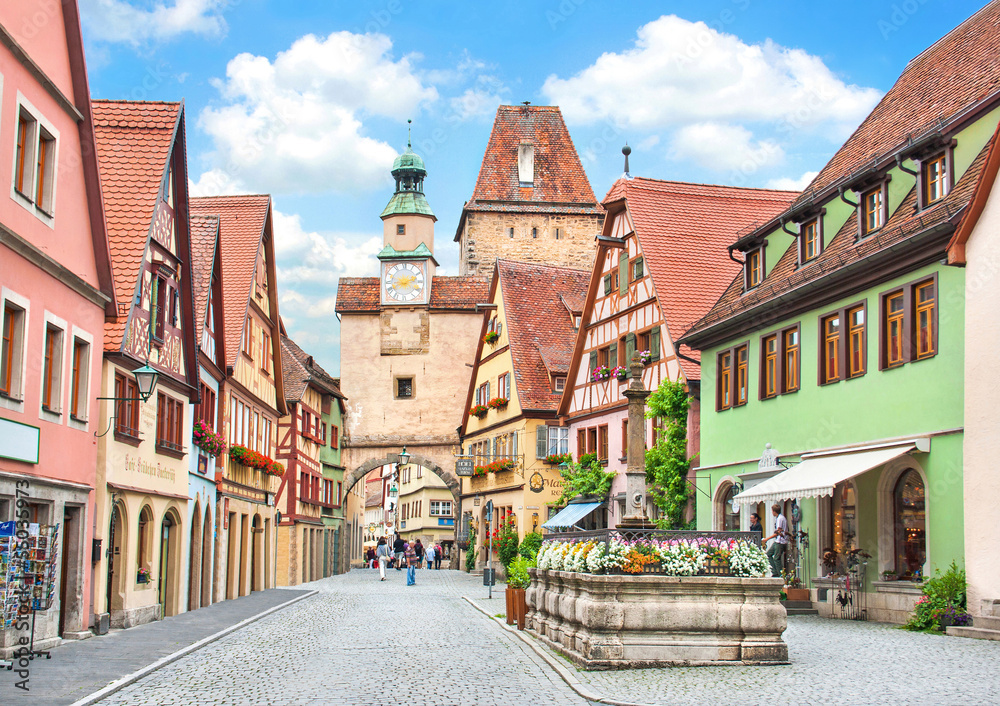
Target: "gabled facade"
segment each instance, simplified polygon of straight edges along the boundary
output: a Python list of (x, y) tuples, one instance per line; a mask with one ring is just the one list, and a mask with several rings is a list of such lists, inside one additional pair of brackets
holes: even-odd
[[(787, 566), (813, 587), (822, 614), (842, 615), (834, 599), (843, 581), (824, 576), (848, 574), (866, 594), (869, 619), (904, 621), (920, 593), (914, 582), (963, 558), (963, 377), (966, 291), (964, 270), (946, 265), (947, 243), (964, 224), (1000, 118), (1000, 3), (993, 2), (912, 61), (889, 92), (789, 210), (732, 243), (732, 251), (747, 263), (716, 306), (681, 339), (702, 351), (705, 409), (702, 419), (702, 452), (698, 474), (699, 527), (746, 526), (747, 509), (761, 512), (772, 503), (782, 504), (794, 529), (809, 533), (808, 550), (793, 545)], [(765, 464), (754, 460), (768, 447)]]
[(591, 188), (558, 106), (499, 106), (472, 197), (464, 205), (454, 240), (460, 244), (460, 274), (489, 276), (497, 258), (582, 269), (590, 268), (594, 255), (594, 237), (601, 231), (604, 215)]
[[(499, 260), (495, 264), (487, 308), (485, 312), (461, 430), (464, 453), (474, 457), (475, 476), (462, 479), (462, 499), (479, 498), (479, 503), (463, 503), (466, 510), (461, 519), (463, 536), (468, 536), (470, 524), (479, 527), (476, 546), (466, 551), (478, 551), (478, 561), (485, 566), (486, 527), (495, 528), (508, 517), (514, 517), (520, 539), (532, 531), (538, 532), (552, 510), (550, 504), (562, 494), (562, 480), (556, 457), (569, 452), (568, 429), (558, 425), (557, 410), (570, 364), (573, 344), (582, 313), (584, 294), (591, 274), (587, 271)], [(485, 516), (485, 500), (493, 500), (494, 516)]]
[[(607, 214), (590, 280), (580, 328), (559, 413), (568, 428), (569, 449), (577, 458), (592, 453), (609, 469), (616, 471), (607, 521), (613, 528), (623, 514), (627, 439), (626, 373), (633, 353), (647, 352), (642, 384), (652, 391), (664, 380), (684, 379), (693, 396), (688, 422), (688, 455), (694, 458), (698, 452), (699, 388), (701, 372), (697, 353), (678, 351), (675, 338), (707, 311), (732, 278), (737, 265), (725, 257), (725, 247), (740, 229), (767, 219), (788, 205), (798, 195), (792, 192), (691, 184), (625, 176), (614, 184), (603, 203)], [(645, 438), (651, 444), (655, 420), (648, 420)], [(647, 515), (654, 517), (657, 509), (648, 500)]]
[(225, 456), (215, 443), (223, 433), (220, 399), (225, 373), (225, 349), (222, 292), (222, 266), (219, 248), (219, 218), (214, 216), (192, 216), (190, 220), (192, 247), (192, 270), (196, 320), (201, 326), (198, 351), (199, 373), (199, 400), (190, 417), (192, 449), (189, 459), (189, 483), (188, 488), (191, 535), (187, 600), (189, 610), (213, 603), (214, 545), (216, 490), (216, 473), (221, 472)]
[[(45, 649), (63, 639), (88, 637), (92, 609), (91, 556), (94, 523), (97, 450), (93, 438), (108, 426), (100, 408), (103, 328), (105, 315), (115, 313), (117, 301), (112, 281), (93, 134), (93, 120), (76, 1), (52, 4), (44, 33), (20, 34), (16, 43), (7, 32), (30, 25), (38, 7), (29, 3), (5, 3), (0, 10), (0, 24), (6, 37), (0, 52), (0, 323), (0, 523), (23, 521), (32, 547), (55, 532), (53, 590), (35, 616), (35, 648)], [(7, 598), (7, 611), (0, 610), (0, 657), (9, 657), (27, 633), (13, 628), (15, 581), (0, 589)], [(12, 528), (0, 535), (0, 576), (8, 566)]]
[[(198, 399), (199, 368), (196, 344), (202, 328), (194, 317), (192, 257), (189, 223), (183, 103), (151, 103), (120, 101), (94, 101), (95, 131), (118, 311), (105, 323), (102, 397), (128, 400), (102, 403), (102, 414), (115, 422), (98, 440), (97, 532), (106, 550), (95, 565), (95, 612), (114, 627), (127, 627), (179, 613), (186, 608), (188, 540), (188, 488), (191, 404)], [(146, 363), (159, 373), (155, 390), (147, 402), (140, 402), (133, 371)]]
[(287, 336), (281, 335), (283, 374), (287, 414), (279, 420), (277, 458), (285, 465), (286, 473), (275, 500), (281, 513), (277, 534), (277, 585), (296, 585), (336, 574), (337, 535), (334, 517), (342, 502), (342, 467), (333, 470), (323, 459), (327, 448), (339, 449), (339, 420), (343, 418), (344, 398), (335, 380)]
[(192, 215), (219, 218), (226, 376), (220, 396), (225, 434), (229, 447), (222, 471), (217, 473), (215, 600), (237, 597), (275, 586), (275, 496), (284, 480), (282, 469), (275, 464), (278, 419), (286, 413), (281, 366), (278, 302), (276, 284), (270, 198), (267, 194), (192, 198)]

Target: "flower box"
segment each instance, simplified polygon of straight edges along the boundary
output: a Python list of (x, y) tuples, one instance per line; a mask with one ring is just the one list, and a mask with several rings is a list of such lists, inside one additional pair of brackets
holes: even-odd
[(490, 473), (499, 473), (512, 470), (515, 468), (515, 461), (512, 459), (499, 459), (492, 462), (485, 467), (486, 471)]
[(796, 588), (786, 587), (784, 590), (789, 601), (811, 601), (810, 590), (807, 588)]
[(193, 424), (192, 443), (210, 456), (218, 456), (226, 452), (227, 445), (223, 436), (214, 432), (204, 420), (198, 420)]
[(506, 621), (508, 625), (517, 624), (519, 630), (525, 629), (525, 623), (527, 608), (526, 604), (525, 589), (508, 587), (505, 591), (506, 603)]
[(481, 419), (485, 417), (489, 410), (488, 406), (480, 404), (472, 406), (469, 411), (470, 415)]
[(489, 331), (483, 338), (484, 342), (490, 345), (495, 345), (499, 338), (499, 334), (495, 331)]
[(551, 465), (560, 465), (563, 463), (568, 463), (572, 461), (572, 455), (568, 453), (564, 454), (551, 454), (545, 457), (544, 462)]
[(644, 365), (649, 365), (652, 361), (652, 355), (650, 350), (640, 351), (639, 354), (640, 362)]
[(229, 450), (230, 459), (245, 466), (259, 470), (269, 475), (280, 477), (283, 475), (285, 469), (283, 464), (241, 445), (232, 445)]
[(629, 370), (624, 366), (616, 366), (611, 372), (620, 382), (624, 382), (628, 377)]
[(136, 583), (141, 584), (147, 584), (150, 579), (150, 575), (148, 569), (139, 569), (137, 572)]
[(611, 370), (606, 366), (600, 366), (594, 370), (591, 375), (591, 381), (597, 382), (606, 380), (611, 377)]
[(489, 407), (498, 410), (505, 409), (508, 405), (509, 401), (508, 398), (502, 397), (497, 397), (490, 400), (488, 404)]

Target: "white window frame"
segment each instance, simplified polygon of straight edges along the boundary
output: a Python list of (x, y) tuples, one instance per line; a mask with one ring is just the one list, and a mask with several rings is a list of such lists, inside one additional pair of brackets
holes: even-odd
[[(30, 212), (43, 223), (54, 229), (58, 176), (60, 134), (57, 128), (18, 90), (14, 110), (14, 128), (12, 136), (12, 152), (10, 198)], [(16, 190), (17, 162), (16, 156), (17, 146), (17, 127), (22, 111), (32, 118), (30, 134), (26, 139), (26, 149), (25, 160), (31, 160), (30, 183), (24, 193), (20, 193)], [(40, 129), (45, 131), (54, 143), (48, 163), (52, 166), (47, 170), (47, 207), (43, 210), (42, 206), (34, 202), (37, 174), (37, 160), (36, 149), (38, 145)]]
[[(430, 517), (453, 517), (452, 500), (430, 500)], [(447, 508), (447, 512), (444, 511), (445, 505)]]
[(12, 381), (10, 398), (0, 396), (0, 407), (11, 411), (23, 413), (24, 409), (24, 398), (27, 351), (27, 344), (30, 334), (30, 299), (22, 296), (5, 287), (0, 290), (0, 313), (4, 309), (8, 301), (21, 309), (23, 318), (21, 336), (18, 347), (14, 352), (13, 366), (15, 373), (15, 377)]
[(547, 443), (548, 455), (563, 454), (569, 453), (569, 437), (570, 427), (549, 426), (547, 433)]
[[(47, 310), (44, 310), (41, 344), (38, 411), (40, 419), (59, 424), (63, 422), (63, 414), (66, 396), (67, 378), (65, 373), (67, 358), (66, 351), (69, 327), (66, 321)], [(43, 409), (45, 378), (44, 362), (45, 348), (45, 341), (50, 326), (59, 330), (61, 339), (58, 348), (58, 360), (54, 365), (53, 395), (55, 399), (50, 411)]]
[(89, 424), (89, 409), (91, 370), (93, 363), (95, 348), (93, 335), (86, 331), (72, 325), (69, 365), (68, 386), (68, 401), (72, 406), (72, 356), (77, 339), (88, 345), (86, 360), (86, 365), (81, 368), (80, 393), (80, 399), (83, 400), (81, 407), (82, 416), (74, 418), (73, 414), (74, 410), (70, 409), (67, 418), (67, 425), (77, 430), (86, 431)]

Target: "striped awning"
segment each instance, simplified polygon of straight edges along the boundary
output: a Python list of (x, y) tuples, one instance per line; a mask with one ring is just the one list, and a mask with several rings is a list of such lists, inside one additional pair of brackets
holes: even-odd
[(555, 515), (541, 526), (545, 529), (554, 530), (568, 528), (572, 528), (580, 521), (604, 503), (598, 502), (591, 502), (589, 503), (572, 503)]

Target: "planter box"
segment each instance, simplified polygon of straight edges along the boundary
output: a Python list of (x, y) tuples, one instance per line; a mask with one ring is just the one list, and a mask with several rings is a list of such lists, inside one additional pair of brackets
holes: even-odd
[(518, 624), (518, 630), (523, 630), (525, 626), (527, 608), (526, 603), (525, 589), (516, 589), (507, 587), (505, 590), (506, 598), (506, 620), (508, 625)]
[(806, 588), (784, 588), (788, 601), (811, 601), (810, 590)]
[(532, 585), (526, 592), (528, 630), (548, 645), (563, 652), (585, 669), (595, 669), (732, 664), (782, 664), (788, 662), (788, 649), (781, 636), (786, 628), (786, 611), (779, 601), (783, 581), (778, 578), (757, 579), (715, 576), (674, 577), (659, 575), (600, 575), (531, 569)]

